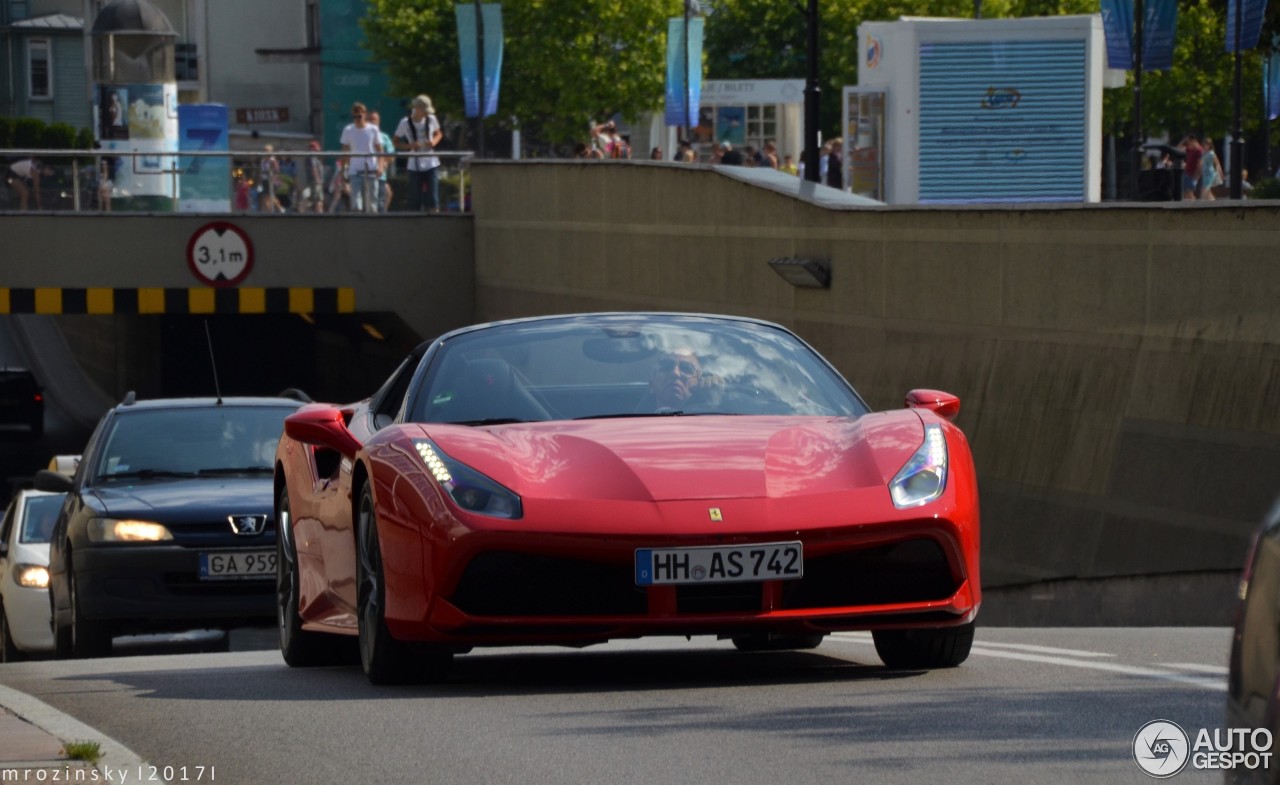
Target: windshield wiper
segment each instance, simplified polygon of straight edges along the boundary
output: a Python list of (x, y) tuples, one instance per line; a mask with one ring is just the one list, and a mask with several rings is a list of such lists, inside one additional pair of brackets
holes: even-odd
[(270, 467), (257, 465), (259, 466), (235, 467), (223, 467), (203, 469), (199, 470), (196, 474), (203, 475), (221, 475), (244, 474), (271, 474), (274, 470)]
[(144, 469), (139, 470), (102, 474), (102, 479), (110, 480), (125, 479), (177, 478), (189, 478), (197, 476), (195, 472), (184, 472), (154, 469)]

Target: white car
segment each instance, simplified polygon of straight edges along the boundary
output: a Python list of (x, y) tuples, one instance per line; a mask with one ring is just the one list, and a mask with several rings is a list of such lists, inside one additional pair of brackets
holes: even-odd
[(31, 655), (53, 653), (54, 641), (50, 620), (49, 581), (49, 538), (65, 497), (64, 493), (51, 493), (34, 490), (20, 490), (16, 494), (5, 513), (0, 529), (0, 661), (9, 662), (25, 659)]

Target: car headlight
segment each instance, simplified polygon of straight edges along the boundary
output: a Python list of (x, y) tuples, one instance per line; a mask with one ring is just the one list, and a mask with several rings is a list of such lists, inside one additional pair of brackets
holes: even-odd
[(515, 519), (522, 517), (522, 504), (518, 495), (488, 477), (445, 454), (429, 440), (417, 440), (414, 445), (420, 457), (434, 478), (458, 506), (467, 511), (500, 518)]
[(90, 542), (153, 542), (174, 540), (172, 534), (163, 524), (146, 521), (127, 519), (114, 519), (94, 518), (88, 522), (86, 531)]
[(47, 589), (49, 585), (50, 576), (46, 566), (19, 563), (14, 566), (14, 579), (18, 585), (28, 588)]
[(889, 486), (894, 505), (900, 509), (920, 506), (938, 498), (946, 488), (948, 455), (945, 437), (941, 425), (931, 424), (925, 426), (924, 442), (895, 476)]

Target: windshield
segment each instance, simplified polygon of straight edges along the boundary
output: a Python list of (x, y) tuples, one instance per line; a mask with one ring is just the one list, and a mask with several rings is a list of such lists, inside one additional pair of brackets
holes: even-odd
[(50, 495), (30, 496), (25, 501), (23, 523), (18, 542), (32, 544), (49, 543), (54, 525), (64, 500), (64, 493)]
[(868, 409), (849, 386), (807, 346), (785, 330), (763, 324), (705, 317), (609, 315), (501, 325), (463, 335), (442, 345), (432, 360), (421, 391), (413, 401), (411, 421), (474, 424), (571, 419), (709, 414), (858, 416)]
[(272, 471), (274, 456), (285, 418), (294, 409), (278, 406), (224, 406), (180, 407), (169, 409), (143, 409), (118, 413), (112, 422), (97, 456), (93, 470), (97, 479), (191, 476), (224, 473), (268, 473)]

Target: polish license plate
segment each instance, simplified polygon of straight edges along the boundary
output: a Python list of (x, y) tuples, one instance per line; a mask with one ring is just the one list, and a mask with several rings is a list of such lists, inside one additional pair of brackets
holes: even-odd
[(793, 580), (803, 577), (803, 543), (798, 542), (765, 543), (737, 546), (709, 546), (656, 549), (637, 549), (635, 553), (635, 583), (639, 586), (746, 582), (765, 580)]
[(203, 552), (199, 554), (199, 580), (225, 580), (267, 578), (275, 576), (277, 554), (275, 549), (224, 552)]

